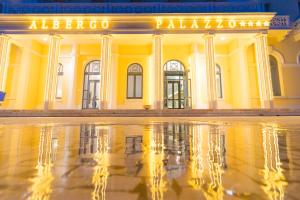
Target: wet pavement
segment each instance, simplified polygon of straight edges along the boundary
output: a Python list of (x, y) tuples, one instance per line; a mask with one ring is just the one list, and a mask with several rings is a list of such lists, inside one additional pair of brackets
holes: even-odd
[(128, 200), (150, 200), (209, 199), (213, 200), (228, 199), (300, 199), (300, 117), (283, 118), (228, 118), (224, 119), (218, 118), (203, 119), (199, 118), (180, 119), (162, 118), (131, 118), (113, 119), (89, 118), (81, 119), (67, 118), (45, 119), (0, 119), (0, 200), (23, 199), (37, 200), (58, 199)]

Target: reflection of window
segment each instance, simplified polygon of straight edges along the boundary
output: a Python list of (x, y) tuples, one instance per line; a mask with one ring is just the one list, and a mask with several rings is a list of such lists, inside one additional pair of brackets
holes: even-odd
[(127, 77), (127, 98), (131, 98), (135, 99), (142, 98), (142, 89), (143, 83), (142, 85), (143, 78), (143, 74), (141, 65), (134, 63), (135, 64), (131, 64), (128, 68)]
[(142, 136), (129, 136), (127, 137), (126, 138), (126, 148), (125, 152), (126, 154), (130, 154), (141, 153), (142, 151)]
[(222, 78), (221, 69), (219, 65), (217, 63), (216, 68), (216, 81), (217, 97), (219, 98), (223, 98), (222, 85)]
[(90, 125), (84, 124), (80, 126), (80, 146), (79, 153), (80, 155), (84, 155), (92, 153), (96, 153), (97, 149), (97, 132), (96, 128), (94, 124)]
[(300, 64), (300, 54), (299, 52), (297, 59), (298, 64)]
[(270, 55), (269, 57), (270, 59), (270, 63), (271, 77), (272, 81), (273, 95), (276, 96), (281, 96), (281, 92), (279, 76), (278, 65), (278, 63), (275, 57)]
[(56, 97), (57, 99), (61, 99), (62, 97), (63, 77), (63, 66), (60, 62), (58, 66), (57, 77), (57, 84), (56, 93)]

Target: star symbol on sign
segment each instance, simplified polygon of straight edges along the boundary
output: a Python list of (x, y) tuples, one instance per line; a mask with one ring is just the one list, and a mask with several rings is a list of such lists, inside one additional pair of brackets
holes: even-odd
[(249, 21), (248, 24), (248, 26), (252, 26), (250, 27), (254, 26), (254, 25), (253, 21)]
[(245, 21), (241, 21), (240, 24), (241, 27), (245, 27), (246, 26), (246, 22)]
[(265, 28), (266, 27), (270, 26), (270, 22), (266, 21), (264, 23)]
[(261, 25), (262, 27), (262, 23), (259, 21), (257, 21), (256, 24), (256, 26), (260, 27)]

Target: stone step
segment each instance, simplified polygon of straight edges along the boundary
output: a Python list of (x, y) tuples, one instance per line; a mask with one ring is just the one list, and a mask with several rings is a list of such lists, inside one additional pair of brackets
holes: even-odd
[(72, 110), (68, 109), (68, 110), (10, 110), (0, 110), (0, 117), (205, 117), (214, 116), (218, 117), (221, 116), (300, 116), (300, 110), (284, 109), (218, 109), (214, 110), (208, 109), (197, 109), (173, 110), (169, 109), (159, 110), (126, 109), (110, 110)]

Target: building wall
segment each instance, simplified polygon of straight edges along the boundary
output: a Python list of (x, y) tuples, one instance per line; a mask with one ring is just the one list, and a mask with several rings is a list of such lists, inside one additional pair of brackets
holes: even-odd
[[(254, 44), (246, 39), (237, 38), (223, 43), (216, 42), (215, 49), (215, 61), (221, 67), (223, 98), (218, 99), (218, 108), (227, 108), (231, 109), (242, 108), (260, 108), (260, 99), (255, 48)], [(20, 40), (14, 39), (11, 48), (6, 89), (7, 97), (1, 108), (10, 109), (43, 109), (43, 105), (48, 49), (48, 43), (35, 40)], [(113, 63), (112, 67), (115, 71), (113, 98), (113, 108), (126, 109), (142, 109), (144, 105), (152, 105), (151, 97), (153, 90), (152, 64), (151, 60), (153, 57), (152, 44), (137, 45), (119, 44), (114, 43), (113, 50)], [(54, 105), (55, 109), (82, 109), (82, 98), (83, 82), (85, 66), (92, 60), (101, 60), (101, 44), (89, 43), (85, 44), (61, 44), (59, 62), (63, 64), (64, 68), (63, 94), (62, 99), (56, 99)], [(299, 86), (300, 66), (296, 59), (300, 48), (299, 42), (294, 41), (294, 36), (287, 36), (283, 41), (278, 41), (269, 36), (270, 54), (276, 57), (278, 61), (282, 92), (282, 97), (274, 97), (275, 108), (294, 108), (300, 106), (300, 95)], [(173, 45), (167, 44), (163, 45), (163, 64), (172, 59), (178, 60), (184, 64), (185, 68), (189, 73), (189, 77), (192, 81), (192, 108), (207, 108), (207, 92), (204, 47), (203, 43), (188, 43)], [(143, 98), (132, 100), (126, 98), (127, 90), (127, 67), (133, 63), (140, 63), (143, 68)]]
[(299, 86), (300, 68), (300, 63), (298, 63), (298, 58), (300, 50), (300, 41), (296, 41), (293, 34), (288, 34), (283, 40), (279, 41), (274, 41), (274, 38), (271, 38), (270, 45), (271, 43), (270, 51), (271, 55), (273, 55), (277, 60), (279, 67), (279, 73), (281, 81), (281, 85), (282, 97), (275, 97), (274, 104), (275, 102), (275, 106), (283, 108), (286, 107), (300, 107), (300, 98), (299, 100), (300, 94)]
[[(143, 105), (150, 104), (149, 97), (149, 91), (148, 89), (151, 82), (149, 78), (149, 62), (152, 52), (152, 45), (119, 45), (117, 53), (117, 80), (116, 78), (117, 86), (116, 94), (117, 98), (117, 108), (131, 108), (142, 109)], [(127, 70), (129, 66), (134, 63), (137, 63), (141, 65), (143, 70), (143, 99), (127, 99)]]

